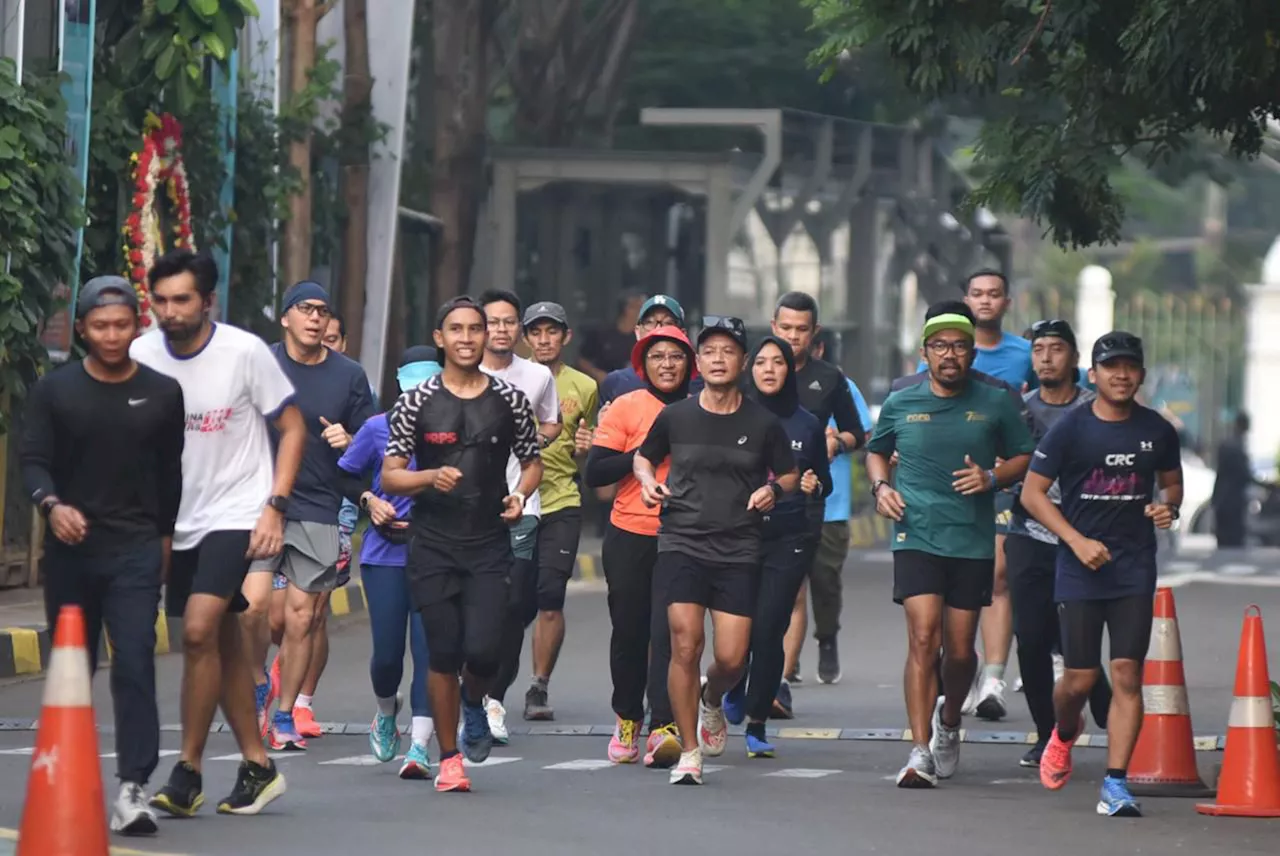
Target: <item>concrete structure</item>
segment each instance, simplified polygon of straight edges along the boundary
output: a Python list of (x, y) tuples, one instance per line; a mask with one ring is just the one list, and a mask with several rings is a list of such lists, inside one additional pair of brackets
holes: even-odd
[(1280, 327), (1280, 237), (1272, 245), (1263, 262), (1261, 283), (1248, 288), (1249, 308), (1246, 314), (1247, 328), (1245, 368), (1244, 410), (1251, 415), (1251, 430), (1248, 438), (1249, 452), (1255, 463), (1275, 462), (1280, 454), (1280, 398), (1276, 390), (1276, 379), (1280, 371), (1280, 337), (1276, 332)]

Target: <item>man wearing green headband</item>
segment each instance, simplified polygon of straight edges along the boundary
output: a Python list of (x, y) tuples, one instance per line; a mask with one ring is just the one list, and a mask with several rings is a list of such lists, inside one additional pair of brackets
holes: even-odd
[[(917, 741), (897, 779), (898, 787), (930, 787), (955, 773), (959, 754), (961, 709), (977, 666), (974, 644), (980, 610), (990, 604), (994, 579), (994, 491), (1022, 479), (1034, 445), (1019, 405), (1004, 383), (972, 371), (975, 323), (971, 311), (960, 301), (946, 301), (930, 308), (924, 325), (921, 353), (928, 369), (891, 393), (885, 401), (868, 448), (867, 471), (878, 513), (893, 520), (894, 601), (904, 606), (910, 639), (905, 681), (909, 723)], [(935, 709), (938, 693), (935, 664), (939, 647), (943, 648), (943, 703)], [(890, 484), (890, 459), (896, 451), (899, 459)]]

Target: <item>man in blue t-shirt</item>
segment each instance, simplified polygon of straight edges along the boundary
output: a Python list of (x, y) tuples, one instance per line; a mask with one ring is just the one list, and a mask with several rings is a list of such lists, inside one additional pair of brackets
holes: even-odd
[[(1055, 691), (1056, 726), (1040, 762), (1041, 781), (1049, 790), (1064, 787), (1072, 772), (1071, 749), (1081, 730), (1082, 712), (1100, 669), (1103, 627), (1108, 631), (1114, 699), (1108, 718), (1107, 767), (1097, 811), (1108, 816), (1138, 816), (1141, 810), (1126, 785), (1126, 771), (1143, 722), (1142, 669), (1150, 639), (1157, 570), (1155, 528), (1168, 529), (1178, 519), (1183, 490), (1179, 440), (1173, 426), (1157, 412), (1134, 401), (1145, 379), (1143, 346), (1138, 336), (1114, 331), (1099, 338), (1093, 347), (1091, 376), (1098, 396), (1089, 406), (1076, 408), (1057, 421), (1036, 448), (1020, 497), (1026, 511), (1060, 539), (1056, 568), (1056, 590), (1066, 671)], [(1061, 490), (1061, 504), (1056, 506), (1048, 494), (1056, 480)]]

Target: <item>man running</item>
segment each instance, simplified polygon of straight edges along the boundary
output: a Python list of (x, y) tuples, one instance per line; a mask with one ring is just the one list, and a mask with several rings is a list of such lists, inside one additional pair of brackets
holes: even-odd
[(564, 307), (557, 303), (539, 302), (526, 311), (523, 320), (524, 334), (536, 362), (548, 368), (555, 380), (563, 429), (554, 442), (543, 451), (544, 478), (539, 490), (542, 514), (537, 535), (537, 617), (533, 637), (533, 679), (525, 697), (524, 719), (536, 721), (554, 720), (554, 711), (548, 700), (548, 685), (565, 637), (564, 607), (567, 585), (575, 567), (582, 526), (580, 479), (576, 456), (585, 455), (590, 447), (590, 430), (596, 423), (598, 390), (595, 380), (563, 363), (562, 350), (573, 338)]
[[(1022, 478), (1034, 445), (1017, 403), (1004, 385), (986, 381), (969, 371), (974, 345), (974, 321), (965, 304), (948, 300), (929, 309), (921, 339), (928, 372), (914, 383), (891, 393), (884, 403), (868, 448), (867, 471), (878, 513), (893, 520), (894, 602), (903, 605), (909, 637), (905, 684), (909, 723), (915, 739), (907, 764), (898, 774), (897, 785), (906, 788), (930, 787), (954, 774), (959, 760), (961, 708), (976, 668), (974, 642), (980, 609), (990, 603), (994, 570), (994, 491)], [(943, 676), (945, 699), (935, 708), (938, 693), (935, 667), (939, 648), (944, 651)], [(890, 457), (899, 453), (894, 485), (890, 485)]]
[[(814, 343), (821, 330), (817, 302), (805, 292), (791, 291), (778, 298), (771, 326), (773, 334), (787, 343), (795, 355), (796, 379), (800, 405), (815, 416), (824, 427), (834, 418), (837, 430), (826, 437), (828, 460), (857, 449), (865, 443), (867, 426), (863, 424), (843, 374), (835, 364), (810, 358)], [(835, 632), (839, 628), (821, 627), (822, 635), (817, 636), (819, 648), (819, 680), (823, 683), (836, 683), (841, 673)], [(798, 683), (801, 679), (798, 666), (799, 646), (794, 646), (795, 659), (790, 661), (785, 682), (779, 692), (780, 703), (790, 713), (790, 683)], [(809, 523), (814, 539), (821, 535), (824, 503), (811, 503), (809, 507)], [(830, 590), (814, 596), (831, 597)]]
[[(465, 721), (463, 744), (469, 760), (478, 763), (486, 759), (494, 742), (483, 704), (487, 686), (499, 669), (503, 633), (510, 613), (510, 581), (513, 559), (509, 526), (521, 520), (526, 499), (536, 491), (542, 475), (538, 429), (529, 400), (514, 385), (480, 371), (488, 324), (482, 308), (468, 297), (449, 300), (438, 312), (434, 341), (444, 356), (443, 371), (400, 396), (389, 417), (389, 437), (382, 469), (382, 491), (391, 496), (415, 496), (411, 522), (413, 533), (406, 571), (414, 604), (421, 615), (429, 646), (428, 694), (439, 725), (436, 734), (442, 757), (435, 787), (438, 791), (471, 790), (457, 745), (457, 724), (460, 695)], [(507, 461), (513, 453), (522, 469), (518, 488), (509, 492), (506, 477)], [(412, 457), (418, 470), (408, 469)]]
[[(1077, 407), (1059, 419), (1039, 444), (1022, 490), (1021, 501), (1028, 512), (1058, 538), (1056, 592), (1066, 672), (1053, 693), (1057, 724), (1041, 758), (1040, 779), (1046, 788), (1056, 790), (1065, 786), (1072, 772), (1071, 750), (1082, 728), (1082, 711), (1101, 667), (1102, 633), (1107, 630), (1114, 693), (1108, 720), (1107, 766), (1096, 811), (1105, 816), (1139, 816), (1142, 810), (1127, 787), (1126, 771), (1143, 722), (1142, 673), (1153, 621), (1153, 597), (1156, 585), (1156, 528), (1169, 529), (1178, 518), (1183, 492), (1180, 446), (1175, 428), (1157, 412), (1134, 401), (1145, 379), (1144, 354), (1140, 338), (1118, 330), (1104, 335), (1094, 343), (1090, 376), (1098, 395), (1087, 407)], [(1061, 505), (1055, 504), (1048, 494), (1055, 482), (1060, 485)]]
[[(366, 420), (337, 464), (344, 474), (343, 493), (356, 497), (371, 521), (361, 543), (360, 577), (367, 604), (372, 641), (370, 673), (377, 709), (370, 728), (370, 748), (378, 762), (391, 762), (400, 752), (402, 737), (396, 720), (404, 701), (399, 691), (404, 665), (407, 634), (413, 663), (409, 694), (411, 710), (410, 746), (399, 772), (400, 779), (425, 779), (431, 777), (428, 744), (435, 728), (427, 691), (428, 649), (421, 617), (412, 607), (409, 582), (405, 570), (409, 551), (411, 499), (401, 496), (389, 496), (381, 491), (381, 470), (389, 434), (387, 414), (378, 414)], [(403, 353), (397, 373), (398, 386), (407, 393), (441, 371), (436, 348), (414, 345)]]
[[(634, 327), (634, 337), (636, 341), (660, 327), (677, 327), (683, 329), (685, 324), (685, 313), (680, 303), (675, 298), (662, 294), (648, 298), (641, 306)], [(611, 371), (600, 381), (599, 390), (600, 407), (604, 407), (620, 396), (636, 390), (644, 389), (646, 385), (644, 378), (634, 370), (634, 366), (626, 365)]]
[[(166, 785), (152, 798), (151, 805), (179, 817), (192, 817), (204, 802), (201, 764), (215, 710), (220, 705), (244, 757), (232, 793), (217, 804), (221, 813), (255, 814), (285, 791), (285, 782), (266, 753), (255, 724), (254, 681), (244, 649), (237, 614), (248, 605), (240, 591), (252, 562), (277, 556), (284, 546), (284, 516), (306, 442), (306, 429), (290, 382), (264, 342), (248, 332), (211, 320), (218, 271), (210, 255), (175, 249), (157, 260), (148, 275), (152, 304), (160, 329), (133, 340), (131, 357), (177, 380), (182, 387), (186, 411), (182, 498), (174, 532), (170, 576), (166, 589), (168, 615), (183, 617), (182, 751)], [(280, 433), (273, 463), (268, 422)]]
[[(728, 729), (721, 698), (741, 677), (748, 651), (760, 573), (762, 516), (770, 512), (778, 500), (798, 487), (800, 477), (783, 424), (761, 404), (745, 398), (739, 384), (747, 354), (745, 324), (735, 317), (705, 316), (697, 341), (697, 364), (706, 386), (698, 396), (669, 404), (658, 416), (633, 460), (633, 472), (641, 486), (643, 502), (651, 507), (662, 505), (655, 584), (668, 606), (672, 651), (667, 687), (684, 749), (669, 778), (672, 784), (702, 784), (702, 753), (715, 757), (724, 752)], [(713, 660), (700, 691), (699, 674), (707, 610), (713, 624)], [(658, 482), (655, 468), (671, 458), (667, 482)]]
[[(515, 557), (511, 583), (511, 606), (505, 627), (499, 671), (490, 685), (489, 695), (484, 702), (494, 741), (504, 746), (510, 737), (506, 723), (505, 694), (516, 679), (519, 670), (525, 629), (537, 616), (538, 561), (537, 556), (539, 525), (542, 512), (540, 490), (529, 495), (523, 506), (523, 516), (511, 526), (512, 549)], [(480, 297), (479, 304), (487, 317), (488, 331), (481, 371), (504, 380), (521, 391), (529, 402), (539, 423), (537, 439), (543, 452), (561, 435), (563, 429), (555, 379), (547, 367), (515, 355), (514, 350), (521, 328), (521, 303), (512, 292), (489, 290)], [(521, 477), (520, 463), (513, 453), (509, 458), (507, 472), (509, 490), (516, 491)]]
[[(1054, 674), (1053, 653), (1060, 637), (1058, 617), (1054, 599), (1054, 580), (1058, 538), (1029, 515), (1019, 502), (1015, 501), (1006, 546), (1019, 666), (1027, 705), (1038, 730), (1038, 741), (1021, 757), (1020, 766), (1037, 768), (1055, 724), (1053, 701)], [(1062, 319), (1038, 321), (1029, 330), (1033, 359), (1039, 382), (1038, 388), (1024, 394), (1034, 440), (1040, 440), (1060, 418), (1075, 408), (1090, 403), (1095, 395), (1075, 384), (1078, 359), (1076, 340), (1070, 324)], [(1091, 701), (1096, 721), (1104, 728), (1111, 694), (1105, 678), (1097, 683)], [(1056, 483), (1049, 493), (1053, 502), (1061, 501)]]
[(85, 283), (77, 297), (75, 328), (88, 350), (85, 359), (53, 369), (32, 387), (25, 407), (20, 456), (24, 487), (47, 523), (42, 564), (47, 625), (52, 636), (62, 607), (73, 603), (84, 610), (91, 673), (96, 673), (103, 624), (112, 642), (111, 684), (119, 790), (110, 819), (111, 831), (131, 835), (155, 833), (158, 825), (143, 791), (159, 760), (159, 725), (155, 684), (155, 626), (162, 582), (167, 573), (175, 521), (182, 492), (182, 457), (186, 419), (182, 390), (176, 381), (132, 360), (128, 351), (138, 329), (138, 302), (131, 283), (119, 276), (103, 276)]
[[(679, 760), (681, 750), (668, 693), (668, 671), (671, 639), (664, 593), (656, 586), (655, 569), (658, 556), (659, 507), (645, 504), (640, 484), (633, 473), (635, 456), (658, 414), (670, 403), (687, 400), (696, 357), (692, 346), (682, 328), (661, 326), (637, 340), (631, 356), (635, 373), (645, 379), (645, 388), (622, 395), (601, 413), (586, 463), (584, 479), (589, 488), (616, 487), (602, 545), (601, 559), (608, 591), (607, 602), (611, 625), (609, 656), (615, 729), (607, 748), (608, 759), (616, 764), (633, 763), (640, 759), (639, 741), (647, 694), (649, 705), (649, 730), (643, 761), (646, 767), (668, 769)], [(666, 481), (669, 461), (658, 464), (657, 480)]]

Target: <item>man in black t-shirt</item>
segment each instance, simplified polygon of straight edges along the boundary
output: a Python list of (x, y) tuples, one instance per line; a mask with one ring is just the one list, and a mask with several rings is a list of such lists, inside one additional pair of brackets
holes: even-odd
[[(535, 419), (528, 398), (512, 384), (479, 371), (488, 327), (483, 308), (465, 296), (446, 303), (440, 310), (433, 338), (444, 359), (442, 372), (400, 396), (388, 418), (389, 434), (380, 484), (388, 495), (415, 496), (412, 518), (413, 538), (406, 570), (411, 596), (422, 617), (429, 648), (428, 686), (442, 756), (435, 789), (469, 791), (471, 786), (457, 748), (458, 676), (462, 675), (463, 749), (474, 764), (487, 759), (493, 740), (482, 701), (498, 666), (513, 559), (508, 524), (521, 519), (526, 498), (539, 487), (542, 471)], [(517, 489), (508, 493), (506, 467), (512, 453), (520, 463), (521, 475)], [(417, 470), (408, 469), (410, 458), (415, 458)]]
[(159, 727), (155, 685), (155, 622), (182, 492), (182, 462), (186, 417), (180, 383), (130, 359), (129, 349), (138, 329), (138, 303), (132, 285), (121, 277), (109, 276), (92, 279), (78, 293), (75, 327), (88, 349), (86, 359), (54, 369), (32, 388), (26, 407), (20, 457), (25, 488), (48, 523), (43, 560), (45, 605), (51, 635), (63, 605), (78, 605), (84, 611), (90, 665), (96, 670), (102, 627), (105, 623), (114, 651), (111, 676), (120, 793), (113, 807), (111, 830), (127, 834), (153, 834), (158, 827), (143, 790), (159, 761)]
[[(632, 463), (646, 505), (663, 505), (654, 585), (667, 604), (672, 643), (668, 687), (677, 727), (685, 746), (670, 776), (671, 784), (702, 784), (702, 753), (716, 757), (724, 752), (728, 728), (721, 706), (722, 696), (740, 680), (748, 651), (759, 578), (762, 518), (783, 494), (795, 490), (800, 479), (784, 425), (765, 407), (743, 396), (738, 383), (746, 361), (745, 325), (738, 319), (707, 315), (697, 341), (697, 363), (706, 385), (700, 395), (667, 406), (655, 420)], [(705, 612), (712, 612), (714, 661), (708, 670), (699, 703), (698, 675), (704, 640)], [(655, 469), (669, 456), (671, 460), (667, 483), (658, 483)]]

